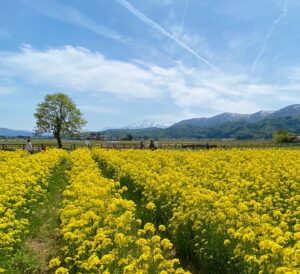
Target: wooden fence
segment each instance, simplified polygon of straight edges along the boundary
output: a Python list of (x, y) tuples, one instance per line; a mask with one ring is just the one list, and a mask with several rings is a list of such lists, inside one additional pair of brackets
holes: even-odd
[[(194, 143), (196, 144), (186, 143), (163, 143), (159, 145), (159, 149), (190, 149), (194, 150), (201, 149), (208, 149), (219, 148), (223, 149), (242, 148), (291, 148), (300, 149), (300, 143), (279, 143), (281, 144), (273, 143), (232, 143), (204, 144)], [(77, 148), (84, 147), (93, 148), (114, 149), (138, 149), (140, 148), (139, 144), (131, 144), (111, 143), (95, 144), (87, 146), (83, 144), (65, 143), (62, 148), (71, 151)], [(0, 150), (13, 151), (18, 149), (25, 150), (27, 144), (6, 144), (2, 143), (4, 144), (0, 144)], [(39, 144), (33, 144), (34, 153), (48, 148), (57, 148), (57, 144), (48, 144), (46, 145), (41, 143)]]
[[(26, 144), (20, 144), (14, 143), (16, 144), (0, 144), (0, 150), (13, 151), (18, 149), (25, 150), (26, 148)], [(48, 148), (57, 148), (58, 146), (54, 144), (47, 144), (47, 145), (40, 143), (42, 144), (33, 144), (33, 148), (34, 152), (36, 152), (44, 150)], [(72, 144), (65, 144), (63, 147), (64, 149), (69, 150), (73, 150), (77, 147)]]

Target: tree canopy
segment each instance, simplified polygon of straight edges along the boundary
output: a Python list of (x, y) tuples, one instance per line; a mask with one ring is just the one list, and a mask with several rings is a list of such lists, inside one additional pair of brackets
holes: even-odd
[(281, 129), (278, 130), (274, 135), (275, 142), (276, 141), (280, 143), (285, 142), (294, 142), (297, 138), (295, 133), (287, 131), (287, 130), (281, 128)]
[(79, 133), (82, 128), (87, 122), (83, 119), (81, 111), (77, 108), (74, 102), (66, 94), (62, 93), (56, 93), (52, 94), (45, 95), (44, 101), (37, 105), (36, 113), (35, 111), (34, 116), (36, 119), (36, 134), (48, 133), (52, 133), (57, 140), (58, 144), (60, 148), (62, 147), (61, 136), (66, 135), (71, 136)]

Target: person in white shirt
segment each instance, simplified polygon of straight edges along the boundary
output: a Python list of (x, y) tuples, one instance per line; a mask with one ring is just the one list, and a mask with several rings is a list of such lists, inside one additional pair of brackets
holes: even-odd
[(33, 146), (30, 139), (27, 140), (26, 148), (27, 152), (31, 154), (33, 154)]

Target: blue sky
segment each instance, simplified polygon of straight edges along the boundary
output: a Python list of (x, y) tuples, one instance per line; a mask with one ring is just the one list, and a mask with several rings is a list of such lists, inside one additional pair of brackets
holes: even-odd
[(300, 56), (299, 52), (300, 36), (300, 0), (263, 0), (259, 1), (247, 0), (228, 0), (224, 1), (206, 0), (93, 0), (11, 0), (1, 2), (0, 13), (0, 127), (20, 129), (33, 129), (35, 124), (33, 116), (36, 106), (48, 93), (63, 92), (69, 95), (81, 109), (88, 123), (86, 128), (93, 130), (109, 127), (119, 127), (146, 119), (167, 123), (194, 117), (210, 116), (223, 112), (251, 113), (261, 110), (275, 110), (290, 104), (300, 103)]

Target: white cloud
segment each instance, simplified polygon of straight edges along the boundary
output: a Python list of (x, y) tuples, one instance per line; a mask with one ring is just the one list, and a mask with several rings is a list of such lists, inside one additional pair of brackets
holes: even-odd
[[(198, 115), (214, 114), (226, 111), (245, 113), (249, 113), (264, 109), (271, 109), (273, 105), (293, 103), (300, 99), (299, 91), (300, 85), (298, 80), (291, 80), (289, 84), (283, 85), (274, 85), (259, 82), (245, 74), (218, 73), (195, 67), (191, 68), (179, 63), (166, 68), (140, 61), (125, 62), (109, 59), (98, 52), (93, 52), (83, 48), (68, 46), (40, 51), (27, 46), (22, 48), (18, 53), (0, 53), (0, 77), (12, 80), (16, 78), (28, 85), (46, 86), (51, 90), (65, 90), (85, 93), (89, 96), (95, 96), (99, 98), (104, 94), (111, 94), (115, 100), (128, 101), (140, 100), (145, 103), (149, 100), (165, 100), (169, 103), (181, 107), (182, 113), (177, 115), (186, 118)], [(98, 108), (89, 102), (85, 104), (81, 103), (83, 109), (91, 113), (108, 112), (113, 113), (116, 109), (111, 109), (109, 105)], [(300, 77), (295, 67), (294, 79)], [(158, 108), (155, 113), (160, 113)]]
[(0, 67), (0, 72), (5, 73), (11, 76), (19, 76), (32, 84), (41, 85), (47, 85), (58, 88), (86, 92), (109, 93), (124, 98), (130, 97), (137, 98), (148, 98), (159, 96), (158, 86), (154, 83), (158, 82), (155, 76), (148, 71), (132, 63), (128, 63), (124, 62), (106, 59), (102, 54), (93, 52), (83, 48), (78, 48), (67, 46), (62, 48), (39, 51), (27, 46), (22, 48), (20, 53), (4, 53), (0, 54), (0, 65), (2, 64), (2, 68)]
[(291, 99), (285, 101), (289, 103), (295, 103), (295, 98), (300, 99), (298, 92), (300, 85), (295, 84), (281, 85), (273, 85), (256, 81), (245, 74), (232, 74), (214, 73), (211, 71), (207, 71), (196, 68), (189, 68), (179, 65), (161, 73), (174, 102), (183, 109), (185, 113), (189, 113), (195, 117), (191, 109), (198, 109), (201, 113), (201, 109), (209, 109), (215, 113), (226, 111), (244, 113), (252, 113), (267, 108), (272, 108), (272, 105), (280, 104), (282, 96), (286, 99), (288, 93)]

